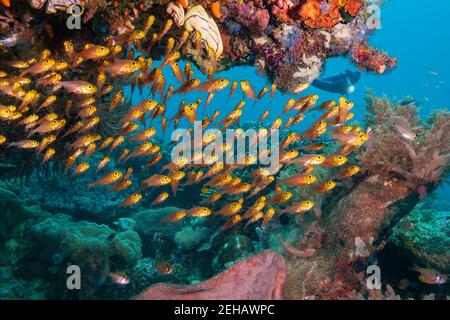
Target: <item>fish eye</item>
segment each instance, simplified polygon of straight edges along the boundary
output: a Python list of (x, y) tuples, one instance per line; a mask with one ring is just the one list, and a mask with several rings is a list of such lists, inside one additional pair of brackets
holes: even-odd
[(342, 156), (338, 156), (338, 159), (341, 160), (344, 158)]
[(306, 201), (306, 203), (308, 206), (311, 202), (310, 201)]
[(310, 175), (309, 174), (308, 179), (312, 179), (312, 175)]

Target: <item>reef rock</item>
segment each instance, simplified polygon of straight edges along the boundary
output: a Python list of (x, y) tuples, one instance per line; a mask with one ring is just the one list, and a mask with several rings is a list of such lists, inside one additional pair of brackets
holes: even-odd
[(278, 254), (271, 251), (265, 251), (259, 254), (240, 261), (218, 275), (195, 286), (186, 286), (182, 287), (173, 285), (159, 284), (152, 286), (137, 296), (136, 299), (141, 300), (166, 299), (167, 300), (232, 300), (259, 300), (282, 299), (282, 291), (286, 276), (286, 263), (283, 257)]

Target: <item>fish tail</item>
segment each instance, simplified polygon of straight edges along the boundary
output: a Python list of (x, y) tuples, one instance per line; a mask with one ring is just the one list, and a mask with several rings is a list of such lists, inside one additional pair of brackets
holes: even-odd
[(27, 139), (34, 135), (34, 133), (37, 131), (33, 130), (29, 132), (27, 136)]

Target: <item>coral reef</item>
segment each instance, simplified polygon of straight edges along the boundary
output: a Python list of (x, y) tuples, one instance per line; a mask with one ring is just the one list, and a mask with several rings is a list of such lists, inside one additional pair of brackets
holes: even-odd
[(134, 266), (141, 257), (141, 240), (137, 233), (131, 230), (117, 233), (105, 225), (100, 225), (85, 221), (73, 222), (71, 217), (66, 215), (56, 215), (38, 223), (31, 228), (31, 234), (36, 240), (40, 249), (41, 255), (40, 259), (49, 258), (56, 254), (60, 254), (60, 258), (64, 261), (69, 261), (79, 266), (85, 275), (82, 279), (82, 286), (87, 290), (80, 292), (88, 297), (107, 280), (108, 275), (112, 270), (111, 259), (114, 257), (120, 260), (115, 262), (117, 266)]
[[(326, 213), (319, 222), (312, 223), (296, 247), (301, 250), (316, 249), (314, 257), (304, 258), (291, 257), (288, 261), (288, 275), (285, 288), (285, 296), (290, 299), (323, 298), (321, 299), (354, 298), (366, 287), (361, 283), (369, 258), (382, 249), (392, 234), (393, 226), (413, 209), (420, 199), (417, 190), (424, 185), (433, 186), (446, 174), (449, 164), (448, 159), (449, 135), (446, 129), (449, 124), (448, 111), (442, 111), (434, 115), (426, 122), (421, 122), (416, 113), (416, 108), (392, 104), (386, 98), (380, 99), (369, 95), (368, 106), (369, 113), (367, 123), (372, 129), (367, 147), (359, 156), (367, 173), (351, 189), (342, 196), (337, 195), (329, 211), (325, 208)], [(367, 247), (370, 256), (362, 257), (355, 253), (355, 242), (357, 238), (362, 240)], [(414, 248), (414, 240), (403, 238), (407, 243)], [(415, 253), (420, 257), (420, 251), (416, 249)], [(442, 267), (442, 263), (434, 262)], [(434, 261), (431, 254), (430, 262)]]
[(229, 300), (233, 299), (242, 300), (257, 300), (282, 299), (282, 289), (286, 275), (286, 267), (284, 259), (278, 254), (269, 251), (265, 251), (257, 255), (240, 261), (228, 269), (216, 276), (206, 281), (194, 286), (179, 287), (175, 286), (157, 284), (141, 293), (135, 298), (139, 300), (167, 299), (193, 300), (204, 299)]
[[(361, 0), (344, 1), (342, 5), (338, 0), (310, 0), (306, 1), (276, 0), (253, 0), (249, 1), (227, 0), (220, 3), (221, 17), (210, 22), (217, 25), (209, 36), (202, 35), (206, 45), (201, 48), (188, 45), (182, 53), (197, 63), (205, 73), (211, 65), (218, 71), (238, 64), (254, 64), (268, 73), (282, 90), (289, 90), (301, 83), (311, 82), (319, 76), (324, 62), (328, 57), (350, 53), (351, 59), (361, 68), (380, 73), (386, 72), (396, 67), (396, 59), (390, 57), (367, 44), (368, 37), (374, 30), (368, 21), (371, 17), (367, 10), (368, 2)], [(185, 24), (188, 30), (192, 30), (190, 22), (184, 20), (185, 9), (164, 1), (122, 1), (116, 5), (110, 0), (84, 2), (86, 9), (83, 20), (88, 31), (84, 32), (84, 40), (110, 34), (114, 36), (115, 41), (119, 41), (121, 35), (141, 27), (141, 23), (151, 14), (160, 17), (171, 17), (175, 19), (176, 27), (169, 30), (169, 34), (179, 40)], [(15, 46), (14, 38), (25, 38), (17, 34), (25, 32), (30, 36), (29, 41), (42, 48), (46, 39), (39, 38), (37, 33), (29, 32), (25, 24), (13, 22), (12, 16), (5, 16), (1, 23), (5, 26), (14, 23), (14, 27), (8, 30), (11, 40), (11, 44)], [(60, 37), (57, 23), (61, 23), (62, 13), (56, 12), (57, 20), (49, 21), (39, 25), (44, 33), (50, 32), (55, 40)], [(191, 11), (201, 5), (208, 9), (202, 14), (206, 17), (213, 16), (207, 1), (189, 1)], [(216, 57), (211, 57), (207, 51), (208, 47), (215, 47)], [(151, 51), (154, 58), (161, 55), (156, 45)], [(164, 21), (155, 21), (156, 28), (163, 28)], [(61, 1), (64, 6), (73, 1)], [(39, 9), (43, 6), (43, 2), (39, 1)], [(26, 12), (26, 7), (20, 9)]]
[(428, 198), (426, 200), (418, 204), (406, 217), (402, 218), (396, 226), (393, 232), (392, 239), (395, 243), (404, 248), (412, 253), (418, 265), (423, 265), (438, 270), (447, 275), (450, 271), (448, 263), (450, 260), (450, 253), (448, 249), (450, 246), (450, 237), (448, 221), (450, 218), (450, 206), (439, 206), (438, 202), (432, 199)]
[[(252, 228), (237, 224), (232, 231), (226, 229), (232, 225), (217, 213), (226, 204), (236, 200), (244, 211), (254, 203), (254, 194), (237, 199), (242, 194), (260, 187), (267, 177), (250, 165), (231, 169), (233, 186), (249, 187), (246, 192), (226, 187), (228, 194), (207, 208), (211, 218), (202, 218), (195, 207), (202, 205), (219, 189), (205, 188), (194, 182), (204, 173), (189, 163), (186, 183), (161, 208), (151, 202), (162, 192), (158, 183), (145, 191), (137, 185), (143, 175), (160, 174), (162, 165), (148, 165), (140, 158), (128, 162), (116, 160), (112, 149), (99, 151), (95, 140), (80, 149), (71, 148), (85, 140), (56, 130), (53, 146), (57, 151), (54, 161), (42, 163), (41, 155), (17, 148), (0, 148), (0, 275), (0, 298), (129, 298), (148, 287), (137, 299), (173, 298), (192, 299), (294, 299), (379, 298), (380, 294), (367, 291), (362, 283), (365, 270), (391, 241), (406, 249), (419, 262), (448, 273), (448, 211), (415, 205), (448, 174), (450, 143), (450, 116), (448, 110), (437, 112), (426, 122), (419, 120), (415, 106), (399, 104), (369, 95), (367, 102), (367, 133), (357, 126), (346, 126), (341, 119), (354, 105), (342, 98), (337, 107), (326, 106), (336, 114), (328, 118), (330, 136), (343, 128), (350, 127), (354, 136), (369, 137), (367, 145), (356, 157), (353, 153), (361, 144), (349, 150), (322, 137), (320, 123), (301, 134), (320, 144), (321, 155), (347, 155), (346, 161), (362, 163), (362, 173), (337, 184), (323, 197), (315, 186), (300, 186), (290, 197), (297, 202), (313, 197), (315, 205), (312, 213), (285, 214), (288, 205), (275, 201), (257, 215), (265, 221)], [(45, 95), (55, 94), (57, 101), (49, 110), (64, 118), (63, 126), (74, 128), (85, 109), (76, 110), (82, 103), (95, 104), (97, 120), (87, 131), (89, 139), (101, 135), (105, 141), (133, 133), (146, 120), (161, 117), (161, 127), (190, 116), (184, 111), (166, 119), (165, 105), (174, 89), (173, 84), (168, 90), (161, 69), (170, 66), (184, 81), (193, 75), (187, 67), (183, 75), (176, 62), (180, 57), (192, 60), (208, 75), (239, 64), (254, 64), (264, 71), (283, 92), (306, 86), (319, 77), (327, 57), (347, 54), (360, 68), (382, 74), (396, 67), (396, 59), (367, 44), (372, 31), (368, 23), (367, 0), (305, 0), (220, 0), (219, 14), (205, 1), (189, 1), (189, 7), (163, 1), (78, 1), (72, 0), (20, 2), (0, 15), (0, 61), (5, 70), (0, 86), (2, 117), (0, 128), (11, 147), (28, 136), (27, 130), (19, 130), (9, 117), (11, 106), (45, 116), (24, 98), (34, 92), (37, 103)], [(50, 56), (58, 61), (58, 74), (66, 80), (87, 81), (102, 88), (95, 96), (59, 93), (59, 87), (39, 86), (38, 72), (25, 79), (29, 65), (36, 66), (35, 59)], [(287, 164), (274, 174), (258, 195), (272, 201), (277, 193), (294, 189), (276, 182), (312, 168)], [(160, 95), (161, 105), (155, 100), (149, 114), (131, 107), (122, 90), (131, 86), (131, 93), (150, 85), (153, 97)], [(132, 184), (126, 192), (86, 187), (115, 168), (128, 177), (120, 181)], [(66, 28), (65, 8), (74, 2), (84, 4), (83, 32), (74, 33)], [(65, 290), (65, 267), (75, 263), (82, 268), (84, 290), (78, 293)], [(92, 44), (103, 44), (109, 52), (120, 47), (118, 54), (83, 60), (82, 51), (90, 58)], [(304, 112), (315, 104), (315, 94), (296, 101), (297, 120), (301, 121)], [(315, 178), (322, 182), (339, 173), (333, 165), (314, 168)], [(125, 59), (128, 66), (140, 66), (132, 78), (129, 73), (110, 76)], [(165, 164), (169, 162), (163, 155), (169, 153), (158, 139), (152, 137), (152, 146)], [(67, 169), (73, 164), (91, 167), (90, 175), (80, 175)], [(127, 148), (114, 152), (118, 156), (138, 148), (128, 135)], [(87, 151), (80, 160), (70, 164), (71, 152)], [(98, 171), (93, 168), (108, 154), (112, 161)], [(367, 245), (364, 257), (355, 253), (355, 242)], [(290, 146), (300, 150), (310, 143), (299, 138)], [(239, 123), (241, 129), (266, 127), (260, 123)], [(398, 295), (389, 286), (383, 298), (398, 299)], [(141, 203), (126, 202), (130, 194), (140, 196)], [(223, 211), (225, 217), (243, 219), (239, 214)], [(208, 92), (216, 89), (208, 83), (200, 88)], [(151, 69), (152, 62), (162, 58), (163, 64)], [(309, 156), (314, 151), (303, 149), (302, 155)], [(27, 67), (13, 67), (22, 61)]]

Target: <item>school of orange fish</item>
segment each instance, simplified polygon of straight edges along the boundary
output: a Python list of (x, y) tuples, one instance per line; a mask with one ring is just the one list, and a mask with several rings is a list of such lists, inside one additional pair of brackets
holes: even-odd
[[(4, 70), (0, 71), (0, 95), (11, 97), (16, 103), (12, 105), (0, 105), (0, 120), (17, 127), (16, 134), (23, 132), (23, 140), (9, 141), (6, 130), (0, 137), (0, 146), (34, 150), (44, 164), (50, 162), (58, 152), (68, 152), (64, 169), (78, 175), (102, 171), (114, 156), (113, 150), (122, 149), (116, 160), (125, 162), (133, 158), (148, 158), (145, 168), (154, 166), (163, 159), (162, 147), (150, 140), (158, 131), (147, 120), (161, 118), (161, 129), (164, 134), (169, 120), (175, 129), (183, 119), (192, 124), (200, 118), (204, 129), (210, 127), (225, 129), (238, 124), (248, 100), (257, 101), (267, 94), (273, 97), (277, 90), (275, 85), (263, 87), (258, 93), (248, 80), (231, 82), (224, 78), (215, 78), (213, 67), (209, 70), (207, 80), (201, 82), (188, 62), (183, 71), (177, 61), (181, 58), (180, 49), (188, 41), (199, 41), (198, 33), (183, 31), (178, 39), (171, 37), (165, 40), (164, 54), (161, 64), (154, 68), (152, 58), (145, 58), (145, 54), (153, 46), (159, 44), (173, 26), (172, 20), (168, 19), (159, 31), (148, 36), (156, 18), (149, 16), (142, 30), (135, 29), (118, 37), (108, 38), (103, 45), (87, 44), (77, 49), (71, 41), (64, 41), (64, 53), (56, 56), (49, 50), (45, 50), (38, 56), (27, 61), (13, 60), (0, 62)], [(211, 193), (202, 206), (179, 211), (164, 220), (175, 222), (187, 217), (206, 217), (214, 213), (209, 207), (219, 200), (230, 197), (225, 206), (213, 211), (227, 220), (222, 227), (223, 231), (247, 219), (247, 226), (260, 220), (266, 225), (277, 213), (300, 214), (311, 209), (316, 203), (311, 199), (289, 204), (294, 194), (281, 188), (286, 184), (289, 189), (315, 185), (312, 197), (328, 192), (336, 186), (336, 181), (355, 175), (360, 169), (357, 165), (345, 166), (349, 154), (364, 144), (369, 136), (359, 127), (346, 124), (355, 115), (350, 111), (354, 104), (341, 97), (338, 101), (328, 101), (316, 106), (319, 96), (314, 94), (287, 100), (280, 116), (266, 129), (290, 130), (304, 119), (307, 111), (319, 111), (322, 115), (309, 128), (301, 132), (291, 131), (280, 144), (280, 163), (275, 171), (259, 166), (256, 158), (248, 156), (243, 164), (226, 164), (218, 162), (218, 158), (203, 160), (203, 165), (193, 164), (202, 153), (192, 158), (166, 164), (160, 172), (140, 181), (140, 190), (170, 185), (172, 193), (162, 192), (153, 200), (152, 205), (159, 205), (171, 196), (175, 197), (180, 185), (199, 184)], [(154, 99), (145, 99), (130, 108), (121, 121), (121, 130), (114, 135), (102, 137), (95, 130), (103, 120), (99, 111), (109, 113), (126, 100), (122, 90), (114, 87), (113, 80), (118, 79), (129, 79), (132, 90), (149, 86)], [(244, 99), (220, 120), (221, 112), (217, 109), (210, 118), (204, 112), (218, 90), (229, 90), (230, 97), (239, 89), (243, 92)], [(104, 173), (103, 177), (91, 183), (87, 187), (108, 186), (112, 192), (124, 191), (132, 185), (132, 167), (125, 172), (117, 171)], [(167, 102), (175, 95), (181, 95), (194, 91), (209, 93), (206, 101), (182, 102), (171, 119), (166, 118)], [(342, 146), (339, 153), (328, 155), (310, 154), (324, 149), (325, 144), (314, 141), (327, 133)], [(85, 63), (94, 63), (98, 72), (83, 80), (66, 79)], [(317, 167), (342, 167), (340, 172), (331, 180), (320, 182), (313, 170)], [(276, 178), (278, 171), (292, 164), (305, 168), (302, 172), (283, 179)], [(124, 207), (134, 206), (142, 199), (142, 193), (132, 193), (120, 205)], [(106, 154), (93, 169), (86, 160), (93, 153), (102, 150)], [(167, 88), (163, 70), (170, 68), (179, 84), (170, 84)], [(274, 195), (269, 198), (259, 194), (275, 181), (276, 185)], [(108, 110), (98, 110), (99, 102), (108, 95), (112, 96)], [(248, 182), (236, 172), (244, 167), (252, 171)], [(216, 137), (210, 134), (202, 137), (203, 147), (213, 142)], [(288, 148), (297, 141), (309, 141), (300, 150)], [(55, 141), (65, 142), (64, 150), (59, 151), (52, 147)], [(292, 93), (299, 94), (307, 88), (307, 83), (292, 89)], [(267, 108), (257, 121), (262, 123), (271, 112)], [(148, 48), (141, 49), (142, 39), (150, 39)], [(144, 52), (136, 58), (132, 47)], [(229, 151), (231, 146), (223, 142), (223, 152)], [(203, 102), (203, 114), (197, 110)], [(64, 91), (64, 95), (57, 96), (57, 91)], [(140, 144), (132, 149), (131, 142)]]

